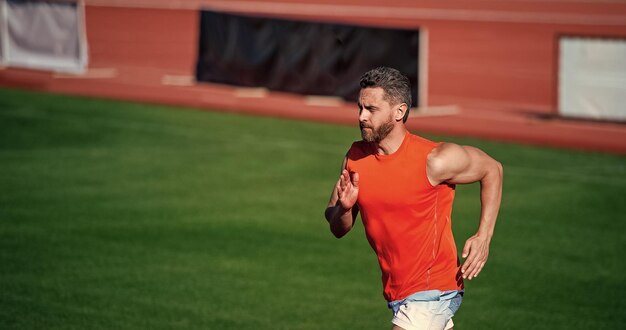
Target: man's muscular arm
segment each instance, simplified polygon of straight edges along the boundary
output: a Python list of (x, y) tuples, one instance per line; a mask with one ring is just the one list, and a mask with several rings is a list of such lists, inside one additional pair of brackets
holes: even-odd
[(357, 172), (349, 173), (345, 168), (348, 159), (344, 159), (341, 172), (340, 177), (335, 186), (332, 193), (327, 207), (325, 211), (325, 217), (329, 223), (331, 232), (338, 238), (342, 237), (351, 230), (358, 213), (358, 206), (355, 204), (358, 196), (358, 185), (359, 177)]
[(436, 185), (445, 182), (452, 184), (464, 184), (476, 182), (481, 182), (481, 212), (478, 232), (467, 240), (461, 256), (466, 259), (461, 269), (464, 278), (471, 279), (479, 274), (487, 261), (490, 242), (493, 235), (502, 195), (503, 168), (501, 164), (479, 149), (468, 146), (461, 146), (449, 143), (442, 143), (429, 154), (427, 162), (427, 173), (431, 184)]

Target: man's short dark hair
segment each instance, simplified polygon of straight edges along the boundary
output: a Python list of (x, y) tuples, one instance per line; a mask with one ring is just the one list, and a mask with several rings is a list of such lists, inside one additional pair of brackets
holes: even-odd
[(403, 118), (403, 122), (406, 122), (409, 114), (409, 110), (411, 106), (411, 88), (409, 79), (397, 70), (393, 68), (385, 67), (378, 67), (367, 72), (360, 78), (360, 88), (366, 88), (370, 87), (372, 88), (379, 87), (383, 89), (385, 95), (384, 99), (390, 103), (393, 104), (405, 103), (407, 106), (407, 110)]

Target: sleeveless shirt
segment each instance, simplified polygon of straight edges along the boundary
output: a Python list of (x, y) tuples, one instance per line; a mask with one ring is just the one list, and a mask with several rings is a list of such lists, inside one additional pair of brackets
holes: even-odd
[(427, 178), (426, 165), (427, 156), (438, 144), (407, 132), (399, 149), (391, 155), (378, 155), (374, 144), (363, 141), (354, 142), (348, 152), (346, 167), (348, 172), (359, 172), (359, 193), (357, 202), (368, 241), (377, 256), (382, 273), (383, 293), (388, 302), (403, 299), (416, 292), (428, 290), (462, 290), (464, 286), (460, 271), (460, 264), (451, 228), (451, 213), (455, 190), (454, 185), (442, 184), (433, 187)]

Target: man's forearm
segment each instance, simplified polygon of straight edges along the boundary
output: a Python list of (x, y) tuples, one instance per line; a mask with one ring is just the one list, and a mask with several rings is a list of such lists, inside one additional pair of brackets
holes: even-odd
[(339, 204), (334, 206), (330, 206), (326, 209), (325, 214), (326, 219), (329, 223), (331, 232), (338, 238), (340, 238), (346, 234), (352, 228), (353, 222), (353, 213), (352, 209), (344, 210)]
[(479, 236), (485, 237), (489, 239), (492, 237), (494, 230), (501, 201), (502, 194), (503, 168), (501, 164), (494, 160), (484, 178), (480, 181), (481, 185), (481, 214), (478, 232)]

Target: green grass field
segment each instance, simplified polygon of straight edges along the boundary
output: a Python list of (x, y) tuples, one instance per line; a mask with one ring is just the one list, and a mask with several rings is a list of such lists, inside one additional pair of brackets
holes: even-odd
[[(45, 94), (0, 89), (0, 329), (390, 329), (390, 313), (382, 296), (379, 269), (360, 225), (343, 239), (337, 241), (330, 233), (322, 214), (343, 156), (352, 141), (359, 138), (357, 127), (350, 127)], [(428, 135), (434, 139), (476, 145), (503, 163), (505, 170), (504, 198), (489, 261), (478, 279), (468, 282), (465, 300), (455, 319), (456, 329), (624, 329), (626, 325), (625, 301), (626, 157)], [(452, 218), (458, 247), (476, 230), (479, 211), (478, 185), (459, 186)]]

